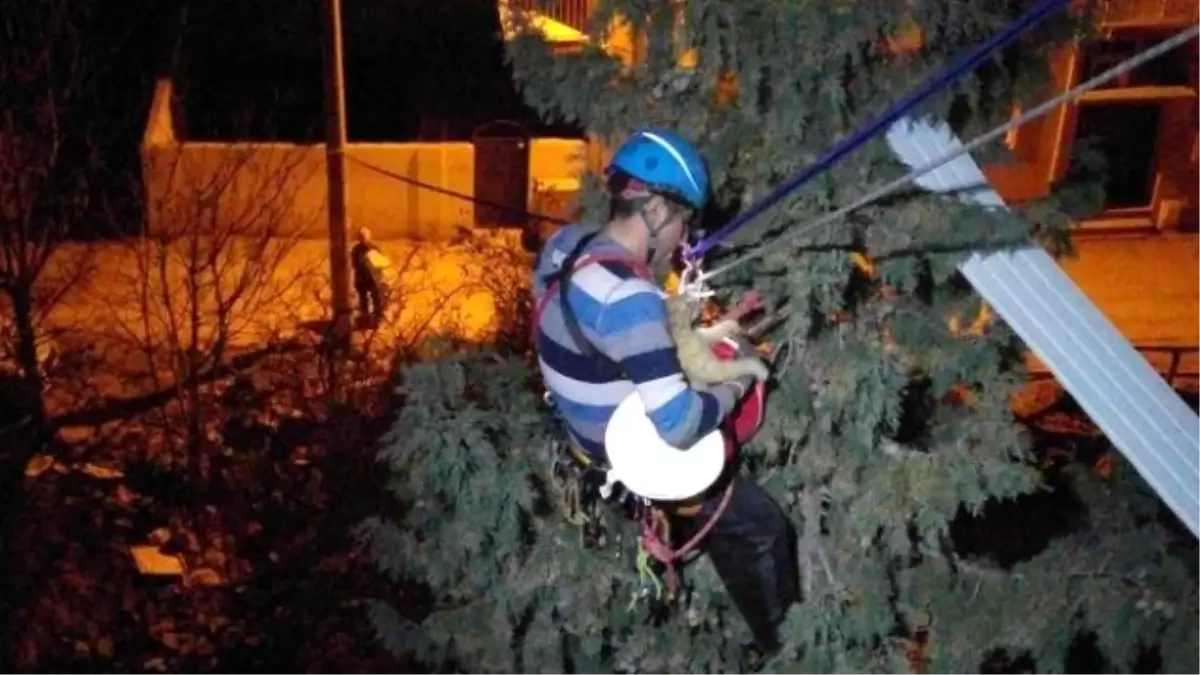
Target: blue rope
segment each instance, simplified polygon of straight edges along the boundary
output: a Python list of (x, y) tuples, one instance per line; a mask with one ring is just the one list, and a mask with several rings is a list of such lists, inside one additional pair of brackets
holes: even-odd
[(690, 257), (698, 259), (741, 226), (746, 224), (817, 175), (832, 167), (838, 161), (864, 144), (877, 134), (964, 73), (974, 68), (991, 54), (1012, 42), (1022, 31), (1042, 21), (1052, 12), (1066, 5), (1068, 0), (1040, 0), (1035, 6), (939, 74), (926, 81), (918, 88), (895, 103), (877, 120), (836, 145), (816, 162), (779, 186), (724, 226), (701, 240), (691, 249)]

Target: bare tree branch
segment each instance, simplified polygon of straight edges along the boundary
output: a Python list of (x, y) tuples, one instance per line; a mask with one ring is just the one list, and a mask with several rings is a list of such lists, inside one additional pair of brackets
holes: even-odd
[(91, 270), (82, 249), (69, 266), (60, 266), (54, 257), (89, 207), (89, 184), (97, 168), (95, 142), (85, 108), (95, 88), (96, 77), (111, 65), (104, 42), (110, 39), (119, 44), (130, 36), (93, 30), (95, 8), (91, 0), (9, 0), (0, 24), (0, 131), (0, 287), (11, 301), (8, 309), (14, 329), (16, 358), (27, 385), (37, 417), (44, 420), (46, 415), (39, 355), (40, 325), (48, 313)]
[(189, 462), (199, 469), (208, 426), (204, 379), (226, 366), (232, 350), (259, 345), (273, 338), (275, 325), (287, 310), (281, 306), (315, 270), (297, 261), (294, 254), (307, 218), (314, 222), (319, 212), (299, 213), (294, 206), (297, 191), (318, 167), (310, 161), (311, 147), (264, 145), (205, 147), (184, 145), (158, 149), (147, 170), (157, 185), (145, 205), (149, 231), (145, 237), (127, 242), (120, 253), (130, 261), (102, 293), (114, 316), (114, 337), (128, 341), (145, 357), (146, 378), (158, 388), (173, 390), (174, 402), (161, 421), (186, 441)]

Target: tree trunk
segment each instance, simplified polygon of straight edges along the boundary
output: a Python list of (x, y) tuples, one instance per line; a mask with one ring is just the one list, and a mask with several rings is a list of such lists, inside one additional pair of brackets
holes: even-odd
[(12, 301), (15, 327), (17, 334), (17, 360), (23, 374), (23, 378), (26, 385), (22, 403), (26, 413), (34, 416), (34, 422), (40, 426), (47, 419), (43, 391), (43, 380), (37, 354), (37, 334), (33, 319), (34, 310), (31, 289), (19, 286), (10, 292)]
[[(14, 608), (26, 605), (31, 585), (15, 574), (17, 556), (21, 555), (16, 546), (18, 530), (26, 512), (24, 486), (24, 472), (29, 461), (43, 445), (44, 435), (41, 427), (35, 425), (31, 415), (11, 415), (11, 410), (0, 412), (0, 626), (10, 627)], [(16, 672), (5, 666), (11, 663), (11, 654), (6, 645), (0, 648), (0, 671)]]
[(25, 590), (10, 583), (11, 576), (9, 565), (16, 552), (12, 550), (15, 528), (23, 511), (23, 491), (24, 471), (30, 460), (43, 446), (47, 439), (45, 423), (46, 415), (42, 386), (43, 382), (37, 358), (37, 335), (34, 325), (32, 295), (27, 288), (10, 289), (17, 340), (17, 362), (23, 372), (19, 386), (13, 387), (0, 399), (0, 405), (10, 406), (0, 417), (0, 623), (7, 626), (12, 608), (21, 602), (19, 595)]

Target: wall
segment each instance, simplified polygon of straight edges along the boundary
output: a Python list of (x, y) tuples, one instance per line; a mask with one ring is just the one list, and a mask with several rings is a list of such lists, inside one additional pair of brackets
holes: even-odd
[(473, 194), (474, 178), (474, 149), (470, 143), (401, 144), (379, 143), (375, 144), (353, 144), (348, 147), (347, 185), (349, 218), (353, 224), (367, 224), (380, 239), (407, 238), (425, 240), (437, 240), (452, 237), (458, 226), (472, 227), (474, 221), (474, 205), (469, 201), (398, 180), (354, 162), (358, 160), (393, 173), (451, 192), (469, 196)]
[(210, 234), (269, 230), (280, 235), (316, 233), (321, 222), (320, 215), (324, 209), (323, 157), (317, 148), (281, 143), (244, 144), (197, 143), (142, 146), (143, 179), (146, 196), (146, 226), (148, 234), (180, 234), (196, 230)]
[(578, 179), (587, 162), (588, 149), (584, 141), (572, 139), (548, 139), (534, 139), (531, 145), (529, 161), (529, 203), (532, 204), (538, 181), (552, 181), (561, 182), (565, 179)]
[[(170, 103), (173, 90), (169, 79), (158, 82), (142, 145), (143, 178), (148, 200), (147, 225), (151, 233), (196, 222), (200, 202), (214, 206), (220, 219), (247, 227), (270, 227), (279, 232), (316, 238), (326, 236), (325, 208), (327, 192), (325, 146), (278, 143), (217, 143), (180, 140), (175, 136)], [(368, 226), (377, 237), (440, 240), (452, 237), (459, 226), (472, 227), (475, 209), (470, 201), (438, 191), (442, 190), (469, 197), (473, 196), (475, 155), (472, 143), (350, 143), (347, 147), (347, 207), (350, 227)], [(535, 181), (569, 178), (579, 173), (584, 165), (586, 148), (582, 140), (532, 139), (528, 175), (531, 192)], [(436, 188), (430, 189), (399, 180), (382, 172), (398, 175)]]

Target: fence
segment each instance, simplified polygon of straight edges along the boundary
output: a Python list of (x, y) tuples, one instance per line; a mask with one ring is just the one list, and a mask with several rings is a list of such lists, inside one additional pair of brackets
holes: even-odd
[[(146, 214), (147, 232), (161, 231), (190, 208), (189, 203), (200, 198), (216, 200), (218, 215), (254, 213), (256, 203), (268, 193), (289, 202), (281, 221), (273, 225), (278, 231), (313, 238), (326, 236), (324, 212), (327, 195), (324, 146), (282, 143), (196, 142), (176, 139), (170, 108), (172, 89), (169, 79), (158, 83), (142, 146), (143, 181), (150, 206)], [(474, 222), (475, 147), (470, 142), (443, 142), (435, 143), (351, 143), (347, 145), (347, 209), (351, 227), (368, 226), (378, 238), (441, 240), (453, 237), (459, 227), (471, 227)], [(570, 179), (584, 171), (587, 159), (586, 142), (574, 139), (536, 138), (530, 140), (527, 185), (531, 204), (534, 185)]]
[(1134, 345), (1163, 376), (1167, 383), (1177, 389), (1186, 382), (1194, 385), (1200, 377), (1200, 346), (1164, 346)]

